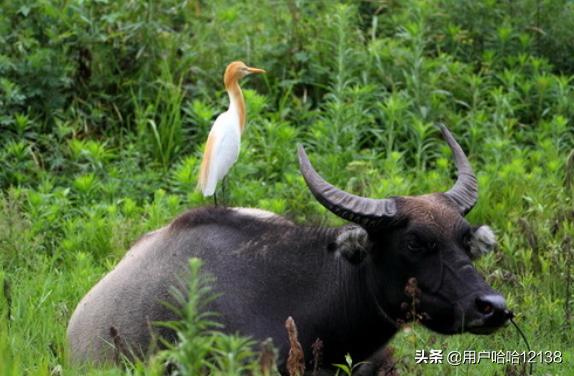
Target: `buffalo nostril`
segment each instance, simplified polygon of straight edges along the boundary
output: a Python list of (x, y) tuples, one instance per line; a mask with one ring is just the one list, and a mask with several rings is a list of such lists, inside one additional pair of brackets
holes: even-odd
[(476, 307), (480, 313), (489, 316), (495, 313), (503, 313), (505, 317), (509, 317), (509, 312), (506, 308), (505, 300), (502, 296), (498, 295), (484, 295), (476, 298)]
[(480, 313), (486, 314), (490, 314), (491, 313), (493, 309), (491, 304), (487, 302), (477, 299), (476, 304), (478, 309)]

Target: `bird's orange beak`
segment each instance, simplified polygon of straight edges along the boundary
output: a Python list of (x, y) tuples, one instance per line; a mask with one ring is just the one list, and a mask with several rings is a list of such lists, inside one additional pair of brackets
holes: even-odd
[(262, 69), (252, 67), (248, 67), (247, 70), (250, 74), (262, 74), (266, 73), (266, 71)]

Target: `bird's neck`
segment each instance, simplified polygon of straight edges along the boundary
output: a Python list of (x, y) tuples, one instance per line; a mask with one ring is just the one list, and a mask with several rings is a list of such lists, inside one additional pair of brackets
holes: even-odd
[(228, 85), (226, 85), (226, 89), (229, 97), (230, 103), (229, 110), (237, 114), (239, 118), (239, 123), (241, 134), (245, 128), (246, 118), (245, 103), (243, 95), (240, 87), (237, 81), (233, 81)]

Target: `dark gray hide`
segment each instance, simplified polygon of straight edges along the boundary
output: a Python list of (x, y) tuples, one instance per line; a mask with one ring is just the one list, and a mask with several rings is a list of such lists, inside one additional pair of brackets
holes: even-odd
[[(470, 226), (462, 216), (473, 207), (477, 196), (476, 181), (465, 156), (446, 128), (441, 129), (453, 152), (459, 173), (458, 181), (449, 192), (413, 197), (399, 197), (380, 200), (358, 197), (339, 190), (325, 182), (312, 168), (303, 150), (299, 152), (302, 173), (313, 195), (332, 212), (357, 224), (340, 228), (303, 227), (267, 212), (254, 209), (202, 208), (189, 211), (164, 228), (146, 235), (133, 246), (113, 271), (104, 277), (80, 302), (69, 323), (68, 336), (73, 362), (113, 362), (117, 355), (112, 346), (120, 338), (123, 348), (143, 357), (155, 349), (152, 338), (159, 335), (174, 341), (173, 333), (155, 328), (154, 322), (177, 319), (162, 302), (174, 302), (169, 293), (170, 286), (178, 286), (179, 277), (185, 279), (187, 260), (194, 256), (204, 259), (204, 270), (216, 277), (215, 290), (223, 294), (209, 308), (218, 312), (227, 332), (238, 332), (261, 340), (271, 337), (278, 348), (281, 368), (288, 352), (288, 339), (284, 327), (285, 318), (292, 315), (298, 327), (299, 337), (307, 360), (311, 360), (311, 344), (319, 337), (324, 343), (323, 364), (327, 366), (342, 361), (345, 354), (349, 352), (355, 362), (366, 360), (389, 341), (397, 331), (397, 320), (406, 320), (406, 309), (414, 300), (405, 293), (405, 286), (412, 277), (417, 279), (416, 309), (423, 324), (440, 333), (452, 334), (467, 331), (475, 333), (491, 333), (505, 323), (510, 314), (502, 297), (484, 282), (471, 263), (471, 258), (492, 247), (494, 239), (490, 230)], [(365, 374), (374, 373), (374, 369), (364, 368)]]

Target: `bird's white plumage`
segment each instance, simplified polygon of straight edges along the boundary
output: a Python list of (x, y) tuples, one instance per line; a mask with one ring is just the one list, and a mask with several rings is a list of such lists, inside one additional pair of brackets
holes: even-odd
[(204, 196), (213, 196), (218, 182), (222, 180), (232, 166), (237, 160), (240, 149), (240, 138), (241, 136), (239, 115), (233, 105), (229, 110), (219, 115), (214, 123), (212, 128), (209, 134), (207, 144), (211, 147), (205, 152), (209, 153), (208, 162), (205, 173), (206, 173), (204, 184), (200, 187)]

